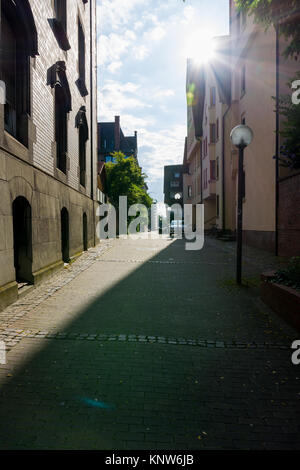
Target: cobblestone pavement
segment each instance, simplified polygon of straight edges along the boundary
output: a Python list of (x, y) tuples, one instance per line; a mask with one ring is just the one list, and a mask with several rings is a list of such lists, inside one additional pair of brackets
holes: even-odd
[(237, 288), (234, 284), (234, 245), (208, 239), (200, 252), (185, 252), (183, 241), (153, 240), (103, 242), (100, 246), (87, 252), (69, 267), (56, 275), (0, 314), (0, 340), (4, 340), (8, 349), (6, 365), (0, 366), (0, 449), (6, 449), (251, 449), (299, 449), (300, 397), (300, 368), (291, 364), (291, 344), (298, 334), (259, 302), (255, 280), (264, 268), (273, 267), (278, 261), (262, 251), (247, 249), (244, 259), (244, 275), (251, 287)]

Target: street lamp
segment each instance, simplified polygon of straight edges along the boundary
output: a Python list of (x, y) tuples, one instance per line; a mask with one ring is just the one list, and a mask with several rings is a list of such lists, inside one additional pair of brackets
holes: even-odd
[(253, 139), (253, 133), (252, 129), (245, 125), (237, 125), (231, 132), (230, 137), (233, 145), (239, 149), (239, 156), (238, 179), (238, 200), (237, 223), (237, 257), (236, 276), (236, 280), (237, 284), (241, 285), (242, 281), (242, 241), (243, 219), (243, 172), (244, 150), (246, 147), (250, 145)]

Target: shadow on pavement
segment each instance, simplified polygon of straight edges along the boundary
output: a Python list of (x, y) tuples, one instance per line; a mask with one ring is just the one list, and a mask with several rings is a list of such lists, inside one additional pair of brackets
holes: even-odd
[[(130, 259), (137, 267), (132, 273), (88, 305), (64, 331), (71, 335), (66, 339), (23, 339), (8, 355), (16, 362), (27, 355), (33, 343), (36, 348), (32, 356), (10, 375), (3, 370), (0, 394), (0, 449), (155, 449), (242, 448), (299, 448), (298, 436), (299, 426), (298, 384), (294, 367), (290, 362), (290, 350), (249, 348), (236, 345), (231, 348), (207, 344), (203, 347), (181, 344), (166, 344), (162, 338), (183, 338), (246, 343), (270, 341), (291, 344), (283, 326), (274, 319), (274, 325), (270, 326), (270, 319), (255, 306), (252, 294), (245, 290), (226, 291), (221, 280), (233, 277), (234, 262), (229, 255), (208, 244), (202, 252), (184, 252), (184, 241), (177, 241), (143, 264)], [(135, 335), (160, 337), (162, 342), (145, 342), (142, 337), (121, 339), (93, 337), (78, 339), (76, 333), (95, 335)], [(104, 272), (108, 263), (114, 264), (116, 271), (120, 262), (126, 262), (125, 256), (117, 261), (106, 254), (100, 262)]]

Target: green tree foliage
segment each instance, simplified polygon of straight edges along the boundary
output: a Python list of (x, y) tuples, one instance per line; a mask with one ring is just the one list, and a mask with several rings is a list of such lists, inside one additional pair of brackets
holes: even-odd
[(117, 210), (119, 206), (119, 196), (127, 196), (128, 200), (128, 206), (139, 203), (140, 204), (144, 204), (148, 209), (152, 203), (152, 199), (147, 193), (145, 187), (145, 182), (146, 176), (138, 165), (134, 157), (126, 158), (122, 152), (115, 152), (111, 155), (115, 158), (116, 163), (107, 163), (106, 166), (107, 179), (108, 195), (110, 202)]
[[(283, 144), (280, 149), (280, 162), (283, 167), (288, 167), (292, 170), (300, 169), (300, 104), (293, 104), (290, 95), (281, 95), (279, 101), (279, 112), (284, 118), (282, 129), (280, 133), (283, 138)], [(298, 73), (294, 80), (300, 80), (300, 73)]]
[(263, 24), (267, 27), (279, 25), (279, 33), (285, 37), (289, 44), (284, 52), (285, 56), (297, 59), (300, 53), (300, 30), (299, 26), (300, 16), (300, 11), (299, 0), (235, 0), (236, 5), (241, 11), (245, 11), (250, 15), (254, 15), (255, 21)]

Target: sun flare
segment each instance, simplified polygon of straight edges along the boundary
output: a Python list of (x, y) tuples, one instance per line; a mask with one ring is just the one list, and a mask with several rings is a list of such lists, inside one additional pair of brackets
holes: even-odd
[(196, 62), (200, 63), (206, 63), (210, 61), (214, 58), (216, 49), (214, 40), (212, 36), (207, 31), (198, 32), (192, 33), (188, 36), (186, 43), (186, 57), (192, 59)]

